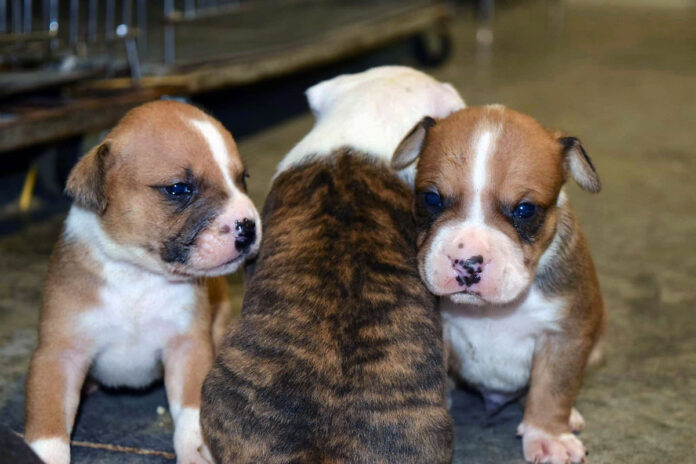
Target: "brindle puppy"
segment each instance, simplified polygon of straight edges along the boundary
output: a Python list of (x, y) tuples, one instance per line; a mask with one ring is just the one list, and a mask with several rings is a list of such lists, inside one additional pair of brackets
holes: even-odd
[[(446, 376), (440, 320), (434, 300), (420, 280), (415, 260), (415, 226), (411, 213), (412, 189), (386, 166), (401, 136), (422, 114), (445, 115), (464, 104), (453, 89), (411, 69), (389, 67), (337, 78), (314, 87), (307, 94), (318, 119), (315, 129), (283, 160), (263, 212), (264, 236), (253, 274), (248, 282), (241, 318), (228, 336), (203, 388), (202, 433), (218, 463), (448, 463), (452, 452), (452, 422), (445, 407)], [(331, 146), (353, 140), (350, 148)]]

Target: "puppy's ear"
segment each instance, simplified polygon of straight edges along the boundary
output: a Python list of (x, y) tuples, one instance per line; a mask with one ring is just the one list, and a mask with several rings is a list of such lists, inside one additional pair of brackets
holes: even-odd
[(105, 212), (107, 205), (107, 200), (105, 190), (105, 167), (106, 159), (109, 154), (109, 144), (105, 142), (93, 148), (85, 155), (80, 160), (71, 171), (66, 184), (65, 192), (72, 199), (76, 205), (95, 212), (100, 215)]
[(310, 109), (314, 115), (318, 115), (320, 111), (324, 104), (325, 87), (326, 81), (315, 85), (307, 89), (305, 93)]
[(418, 123), (414, 127), (404, 138), (397, 147), (393, 155), (391, 162), (391, 168), (397, 171), (404, 169), (416, 161), (424, 145), (427, 135), (429, 129), (434, 126), (436, 122), (433, 118), (426, 116)]
[(340, 81), (343, 76), (338, 76), (331, 79), (320, 82), (307, 89), (305, 93), (311, 110), (315, 116), (319, 116), (337, 90)]
[(575, 180), (583, 189), (593, 193), (598, 193), (601, 189), (601, 183), (598, 175), (591, 160), (578, 139), (574, 137), (560, 137), (558, 140), (562, 146), (565, 166)]
[(466, 108), (466, 104), (461, 96), (454, 86), (449, 83), (443, 83), (441, 84), (445, 91), (448, 96), (448, 104), (447, 113), (441, 117), (445, 117), (450, 113)]

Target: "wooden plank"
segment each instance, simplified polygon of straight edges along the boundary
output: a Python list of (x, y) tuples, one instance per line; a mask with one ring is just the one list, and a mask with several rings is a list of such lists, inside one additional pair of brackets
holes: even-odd
[[(243, 85), (324, 64), (361, 53), (407, 36), (415, 34), (451, 17), (453, 9), (447, 4), (439, 3), (430, 6), (397, 10), (388, 17), (356, 23), (328, 33), (312, 42), (298, 46), (289, 45), (246, 61), (225, 63), (221, 62), (203, 66), (188, 73), (159, 76), (144, 76), (141, 81), (141, 86), (147, 88), (167, 87), (176, 88), (183, 93), (197, 93), (229, 86)], [(86, 82), (77, 87), (81, 90), (107, 89), (109, 90), (130, 88), (132, 84), (131, 78), (117, 78)]]
[(6, 33), (0, 34), (0, 46), (19, 44), (25, 42), (36, 42), (52, 40), (57, 37), (57, 31), (33, 31), (26, 33)]
[[(230, 15), (254, 9), (273, 7), (277, 7), (277, 0), (256, 0), (252, 2), (242, 2), (204, 7), (198, 7), (192, 17), (187, 17), (185, 10), (176, 10), (164, 17), (164, 22), (174, 24), (201, 20), (212, 17), (216, 18), (225, 15)], [(283, 6), (287, 6), (293, 4), (309, 3), (316, 0), (283, 0)]]
[(11, 71), (0, 74), (0, 97), (57, 87), (63, 86), (67, 84), (73, 84), (81, 80), (100, 77), (106, 73), (106, 68), (100, 69), (79, 69), (71, 71), (38, 70), (36, 71)]
[(36, 144), (45, 143), (96, 130), (110, 127), (130, 109), (145, 102), (159, 97), (162, 93), (151, 90), (146, 90), (104, 98), (82, 98), (63, 106), (46, 109), (21, 110), (16, 118), (0, 123), (0, 152), (8, 151)]

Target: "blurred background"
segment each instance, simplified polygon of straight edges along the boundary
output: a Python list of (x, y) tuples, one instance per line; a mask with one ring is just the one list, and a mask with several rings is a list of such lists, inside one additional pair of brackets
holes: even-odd
[[(322, 79), (383, 64), (413, 65), (456, 87), (469, 105), (499, 103), (534, 116), (544, 125), (580, 138), (602, 177), (603, 192), (592, 196), (570, 184), (568, 191), (593, 252), (609, 315), (606, 362), (589, 374), (576, 404), (589, 425), (581, 437), (590, 451), (588, 463), (622, 463), (693, 462), (696, 427), (696, 205), (696, 0), (232, 0), (0, 0), (0, 424), (20, 433), (23, 428), (23, 380), (36, 338), (35, 327), (48, 258), (70, 203), (61, 193), (70, 168), (129, 108), (157, 98), (178, 98), (197, 104), (221, 120), (236, 138), (251, 175), (249, 186), (252, 198), (261, 209), (276, 163), (314, 124), (302, 92)], [(142, 392), (97, 392), (84, 401), (74, 435), (73, 462), (172, 462), (169, 418), (161, 386)], [(522, 411), (516, 403), (489, 418), (476, 394), (457, 390), (453, 409), (456, 425), (455, 463), (521, 463), (521, 443), (513, 436)], [(241, 276), (229, 278), (235, 303), (239, 308), (243, 290)], [(113, 445), (126, 446), (130, 451), (116, 451)]]

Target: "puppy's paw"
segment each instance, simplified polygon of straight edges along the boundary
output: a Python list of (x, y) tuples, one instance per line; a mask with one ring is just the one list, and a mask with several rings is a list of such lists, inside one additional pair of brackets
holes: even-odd
[(566, 433), (558, 435), (552, 435), (536, 427), (522, 423), (518, 428), (518, 435), (522, 435), (524, 457), (527, 462), (531, 462), (537, 464), (560, 464), (581, 463), (585, 462), (585, 458), (586, 452), (583, 444), (576, 436), (571, 433)]
[(35, 440), (29, 444), (33, 451), (38, 455), (41, 460), (47, 464), (70, 464), (70, 445), (66, 440), (56, 437), (54, 438), (50, 438)]
[(210, 454), (202, 439), (199, 420), (199, 409), (189, 408), (184, 408), (178, 414), (175, 422), (174, 445), (177, 458), (177, 464), (212, 464), (212, 459), (210, 459)]
[(177, 464), (215, 464), (205, 444), (201, 443), (197, 447), (192, 446), (186, 446), (181, 450), (176, 450), (177, 460)]
[(570, 414), (569, 425), (572, 432), (581, 432), (584, 428), (585, 422), (582, 416), (578, 410), (574, 407), (573, 407)]

